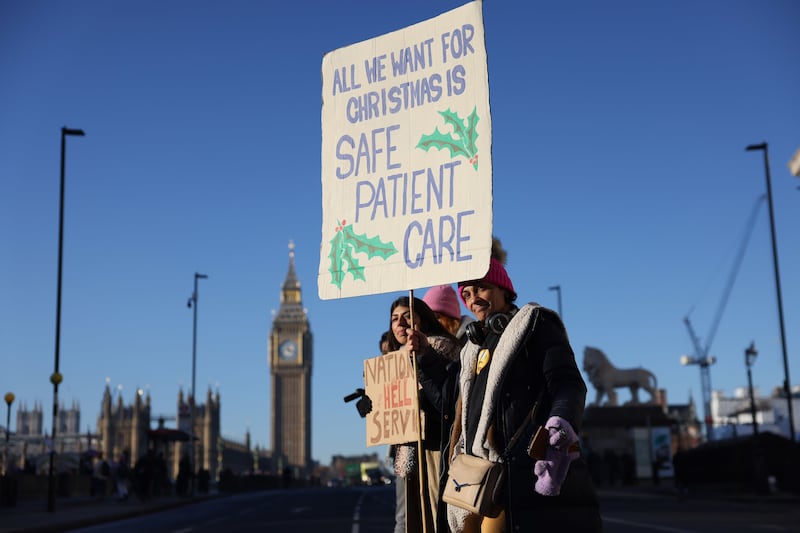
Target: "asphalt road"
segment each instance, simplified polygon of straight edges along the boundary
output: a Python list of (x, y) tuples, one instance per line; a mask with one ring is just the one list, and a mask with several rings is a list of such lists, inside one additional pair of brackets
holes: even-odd
[[(140, 517), (117, 521), (74, 531), (123, 533), (130, 532), (164, 533), (235, 532), (261, 531), (299, 533), (324, 531), (328, 533), (390, 533), (393, 527), (394, 505), (394, 486), (388, 487), (362, 487), (335, 489), (326, 488), (250, 493), (214, 499)], [(688, 498), (682, 500), (671, 494), (631, 490), (601, 491), (601, 512), (606, 533), (655, 532), (682, 533), (751, 533), (800, 531), (800, 505), (794, 502), (728, 498)]]
[(242, 494), (208, 500), (201, 503), (139, 517), (77, 530), (83, 532), (146, 533), (202, 533), (263, 531), (299, 533), (324, 531), (328, 533), (391, 533), (394, 523), (394, 507), (395, 497), (394, 486), (381, 487), (362, 487), (337, 489), (325, 488), (282, 490)]
[(737, 533), (800, 532), (800, 507), (797, 500), (769, 499), (760, 500), (750, 497), (738, 498), (733, 496), (706, 498), (691, 497), (680, 499), (675, 495), (628, 491), (605, 491), (601, 493), (601, 508), (605, 533), (655, 532), (680, 533)]

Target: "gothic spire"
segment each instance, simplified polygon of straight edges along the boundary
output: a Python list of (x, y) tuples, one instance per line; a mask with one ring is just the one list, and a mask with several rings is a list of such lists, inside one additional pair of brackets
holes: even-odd
[(300, 283), (296, 275), (294, 263), (294, 243), (290, 240), (288, 245), (289, 251), (289, 268), (284, 282), (282, 288), (285, 293), (288, 290), (300, 290)]
[(289, 268), (281, 290), (281, 305), (276, 321), (296, 321), (305, 319), (305, 314), (302, 307), (301, 294), (301, 285), (296, 275), (294, 261), (294, 250), (295, 246), (293, 241), (289, 241)]

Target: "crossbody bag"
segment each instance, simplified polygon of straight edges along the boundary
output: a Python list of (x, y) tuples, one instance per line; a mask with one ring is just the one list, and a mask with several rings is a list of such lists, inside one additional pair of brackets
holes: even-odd
[[(493, 518), (498, 516), (502, 510), (502, 505), (506, 471), (504, 463), (491, 461), (466, 453), (461, 453), (455, 457), (449, 467), (447, 482), (441, 498), (447, 503), (467, 510), (474, 514)], [(543, 456), (548, 440), (548, 432), (542, 424), (536, 431), (528, 450), (531, 455), (539, 454)], [(534, 407), (512, 437), (502, 456), (506, 458), (530, 421), (534, 420), (544, 391), (542, 391)]]

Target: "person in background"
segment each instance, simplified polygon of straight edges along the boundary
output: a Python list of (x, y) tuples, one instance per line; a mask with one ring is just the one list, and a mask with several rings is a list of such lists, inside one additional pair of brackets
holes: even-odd
[(126, 456), (121, 454), (114, 470), (115, 473), (116, 489), (117, 496), (120, 501), (124, 501), (128, 499), (129, 494), (128, 483), (128, 479), (130, 475), (130, 470)]
[(460, 305), (459, 298), (454, 288), (450, 285), (440, 285), (429, 288), (422, 299), (431, 309), (435, 314), (440, 323), (453, 335), (459, 340), (459, 347), (463, 347), (467, 343), (466, 332), (466, 326), (474, 320), (466, 315), (462, 315)]
[[(498, 240), (494, 239), (488, 272), (483, 278), (458, 282), (459, 292), (466, 307), (475, 315), (477, 322), (468, 327), (469, 343), (461, 350), (460, 395), (460, 412), (456, 415), (451, 438), (452, 454), (466, 453), (507, 465), (502, 500), (503, 510), (497, 518), (482, 517), (452, 505), (447, 506), (449, 525), (454, 533), (537, 531), (591, 532), (602, 530), (597, 499), (588, 471), (577, 446), (587, 389), (579, 371), (564, 325), (557, 313), (531, 302), (519, 309), (515, 304), (517, 293), (504, 266), (506, 254)], [(541, 424), (547, 433), (545, 455), (534, 458), (527, 452), (535, 431)], [(510, 450), (506, 446), (521, 427), (521, 436)], [(537, 418), (529, 420), (534, 411)]]
[[(406, 529), (405, 514), (406, 511), (405, 506), (405, 478), (398, 475), (395, 478), (396, 504), (394, 533), (405, 533)], [(381, 335), (379, 343), (380, 352), (383, 356), (390, 351), (389, 346), (389, 338), (393, 335), (390, 329)], [(387, 456), (393, 471), (395, 462), (397, 449), (397, 445), (389, 445)]]
[[(423, 300), (414, 297), (413, 306), (413, 330), (411, 326), (411, 301), (409, 297), (399, 297), (390, 306), (390, 329), (392, 333), (387, 344), (390, 351), (402, 350), (416, 356), (419, 383), (422, 390), (419, 405), (425, 416), (424, 437), (422, 444), (425, 465), (424, 476), (420, 479), (419, 472), (417, 443), (410, 443), (397, 446), (395, 461), (395, 473), (405, 481), (406, 532), (413, 533), (422, 532), (425, 519), (425, 530), (433, 532), (438, 519), (440, 466), (443, 445), (448, 441), (442, 438), (442, 416), (453, 418), (454, 410), (442, 402), (442, 389), (438, 377), (446, 375), (447, 364), (458, 359), (459, 350), (457, 340), (439, 323), (434, 313)], [(427, 494), (426, 510), (422, 512), (420, 494)]]
[(390, 351), (389, 346), (389, 340), (392, 335), (391, 330), (388, 330), (381, 334), (379, 345), (380, 352), (383, 356)]
[(134, 486), (137, 497), (143, 502), (149, 500), (152, 495), (152, 488), (154, 473), (155, 454), (152, 449), (148, 449), (143, 455), (138, 458), (134, 466)]
[(92, 496), (100, 500), (104, 500), (107, 490), (107, 483), (110, 476), (110, 465), (101, 452), (94, 458), (93, 465), (93, 469), (91, 485), (92, 488), (91, 493)]

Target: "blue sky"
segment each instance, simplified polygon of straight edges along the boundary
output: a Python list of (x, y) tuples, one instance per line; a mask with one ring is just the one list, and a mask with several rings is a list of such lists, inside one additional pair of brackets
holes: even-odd
[[(288, 264), (288, 241), (296, 244), (296, 267), (315, 340), (312, 445), (314, 458), (328, 464), (332, 454), (384, 450), (365, 447), (363, 422), (342, 397), (361, 385), (362, 359), (376, 355), (379, 335), (388, 326), (388, 305), (399, 293), (321, 301), (316, 286), (321, 238), (320, 126), (322, 57), (326, 52), (407, 26), (464, 4), (460, 1), (220, 2), (52, 2), (7, 0), (0, 3), (0, 327), (0, 392), (14, 391), (20, 405), (43, 404), (49, 429), (55, 330), (60, 127), (83, 128), (87, 137), (69, 137), (67, 147), (60, 399), (81, 404), (83, 429), (94, 429), (106, 378), (129, 404), (138, 386), (150, 390), (154, 414), (175, 414), (178, 389), (191, 384), (192, 312), (186, 306), (196, 270), (210, 277), (200, 282), (197, 363), (198, 392), (220, 387), (223, 435), (241, 441), (248, 427), (255, 443), (270, 447), (267, 338)], [(717, 313), (752, 206), (766, 190), (762, 154), (744, 151), (746, 145), (768, 141), (790, 375), (799, 381), (800, 265), (800, 179), (791, 176), (786, 164), (800, 144), (797, 89), (800, 85), (800, 5), (792, 1), (614, 2), (485, 2), (484, 14), (493, 132), (494, 229), (509, 253), (507, 267), (522, 300), (557, 307), (554, 285), (561, 285), (564, 318), (580, 365), (585, 345), (600, 347), (618, 367), (644, 366), (654, 372), (673, 403), (701, 400), (699, 369), (679, 365), (679, 356), (695, 351), (682, 319), (688, 314), (699, 336), (706, 338)], [(762, 207), (710, 351), (719, 361), (711, 369), (713, 387), (728, 392), (747, 383), (743, 351), (754, 340), (761, 354), (753, 370), (755, 383), (765, 394), (784, 379), (767, 208)]]

